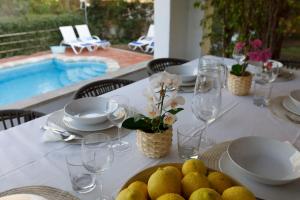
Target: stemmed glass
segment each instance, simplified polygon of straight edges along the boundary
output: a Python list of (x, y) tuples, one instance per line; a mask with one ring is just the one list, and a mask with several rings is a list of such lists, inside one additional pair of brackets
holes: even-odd
[(102, 184), (100, 180), (100, 174), (110, 168), (114, 158), (113, 150), (111, 144), (110, 136), (103, 134), (97, 136), (97, 140), (96, 141), (93, 135), (89, 135), (85, 136), (82, 140), (81, 147), (81, 157), (83, 165), (88, 171), (97, 175), (98, 183), (100, 190), (100, 199), (98, 200), (105, 200), (110, 199), (110, 198), (102, 194)]
[(220, 78), (220, 71), (218, 68), (214, 68), (207, 66), (199, 66), (194, 92), (191, 105), (192, 111), (197, 119), (203, 121), (205, 125), (203, 137), (202, 136), (200, 147), (208, 148), (215, 144), (214, 140), (208, 137), (207, 131), (207, 127), (210, 122), (214, 120), (217, 116), (220, 108), (221, 102), (221, 88), (222, 86)]
[(111, 123), (118, 127), (118, 141), (114, 144), (113, 145), (114, 150), (118, 152), (123, 152), (129, 150), (131, 146), (130, 143), (121, 139), (121, 129), (123, 121), (128, 117), (129, 111), (128, 107), (129, 105), (129, 100), (127, 97), (119, 95), (115, 95), (115, 96), (110, 97), (111, 101), (115, 102), (117, 105), (117, 109), (108, 115), (108, 119), (112, 122)]
[(245, 52), (245, 48), (241, 46), (238, 46), (236, 45), (233, 50), (232, 55), (232, 56), (236, 61), (239, 65), (246, 57)]

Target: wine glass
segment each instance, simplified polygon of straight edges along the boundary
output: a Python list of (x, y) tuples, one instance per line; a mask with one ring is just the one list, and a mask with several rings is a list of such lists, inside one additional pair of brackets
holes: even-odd
[(232, 55), (232, 56), (236, 61), (239, 65), (243, 60), (245, 60), (246, 56), (245, 53), (245, 49), (244, 47), (240, 47), (236, 45), (233, 50)]
[(210, 122), (214, 120), (217, 116), (220, 108), (221, 102), (221, 88), (222, 86), (220, 78), (220, 71), (218, 68), (214, 68), (207, 66), (199, 66), (194, 92), (191, 105), (192, 111), (197, 119), (203, 121), (205, 125), (204, 132), (201, 142), (200, 147), (201, 145), (205, 149), (210, 147), (215, 144), (214, 140), (208, 137), (207, 131), (207, 127)]
[(110, 198), (102, 194), (102, 184), (100, 180), (100, 174), (110, 168), (114, 158), (113, 150), (111, 145), (111, 141), (109, 136), (104, 134), (99, 134), (95, 139), (95, 135), (88, 135), (83, 138), (81, 144), (81, 157), (83, 165), (88, 171), (92, 173), (97, 175), (98, 182), (100, 190), (100, 199), (98, 200), (105, 200), (110, 199)]
[(113, 145), (114, 150), (118, 152), (123, 152), (129, 150), (131, 146), (130, 143), (121, 139), (121, 129), (123, 121), (128, 117), (129, 111), (128, 107), (129, 103), (129, 99), (127, 97), (119, 95), (115, 95), (115, 96), (110, 97), (111, 101), (116, 103), (117, 105), (117, 109), (116, 109), (108, 115), (108, 119), (110, 120), (113, 125), (117, 126), (118, 130), (118, 141), (114, 144)]

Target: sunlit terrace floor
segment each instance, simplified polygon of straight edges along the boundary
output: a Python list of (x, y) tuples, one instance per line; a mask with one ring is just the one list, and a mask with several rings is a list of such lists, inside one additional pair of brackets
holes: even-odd
[[(95, 56), (106, 57), (115, 60), (122, 68), (124, 67), (128, 67), (130, 66), (138, 63), (147, 61), (152, 59), (154, 57), (151, 55), (144, 54), (142, 53), (129, 51), (115, 48), (110, 48), (106, 49), (99, 49), (93, 52), (88, 52), (90, 51), (85, 50), (79, 55), (77, 56)], [(45, 52), (41, 52), (30, 55), (16, 56), (13, 57), (0, 59), (0, 64), (2, 63), (14, 61), (26, 58), (39, 56), (48, 54), (52, 53), (49, 51), (43, 51)], [(76, 56), (71, 49), (68, 48), (65, 54), (65, 55), (70, 56)]]

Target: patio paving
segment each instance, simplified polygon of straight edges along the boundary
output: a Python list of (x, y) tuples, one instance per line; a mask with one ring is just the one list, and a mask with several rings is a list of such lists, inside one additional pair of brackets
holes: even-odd
[[(135, 52), (109, 47), (111, 48), (103, 49), (99, 49), (94, 52), (90, 52), (86, 50), (84, 50), (81, 54), (77, 55), (74, 54), (72, 50), (69, 47), (64, 55), (71, 56), (96, 56), (105, 57), (113, 59), (119, 63), (120, 67), (128, 67), (135, 64), (153, 59), (153, 56), (151, 55)], [(14, 61), (24, 59), (24, 58), (35, 57), (48, 54), (52, 54), (51, 53), (50, 51), (45, 51), (43, 52), (39, 52), (31, 55), (27, 55), (17, 56), (6, 58), (0, 59), (0, 64), (2, 63)]]

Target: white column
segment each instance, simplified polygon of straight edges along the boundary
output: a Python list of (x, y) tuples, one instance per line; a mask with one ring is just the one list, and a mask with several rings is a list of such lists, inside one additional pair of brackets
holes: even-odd
[(155, 29), (155, 51), (154, 56), (155, 58), (166, 57), (172, 57), (189, 59), (190, 60), (199, 57), (201, 54), (200, 43), (202, 36), (202, 29), (200, 26), (200, 21), (203, 14), (202, 10), (193, 7), (194, 0), (154, 0), (154, 11), (155, 15), (154, 19)]
[(170, 53), (170, 17), (171, 1), (173, 0), (155, 0), (154, 3), (154, 15), (155, 35), (155, 42), (154, 57), (157, 58), (165, 57), (169, 57)]

